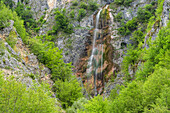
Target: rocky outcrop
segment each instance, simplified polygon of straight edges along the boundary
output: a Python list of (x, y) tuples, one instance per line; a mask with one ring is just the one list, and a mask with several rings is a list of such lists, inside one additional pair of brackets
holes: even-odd
[(42, 80), (47, 81), (51, 86), (53, 83), (50, 79), (50, 70), (40, 63), (39, 62), (36, 56), (32, 53), (29, 50), (22, 41), (18, 34), (15, 45), (13, 49), (6, 41), (7, 36), (8, 37), (10, 32), (13, 31), (15, 31), (16, 35), (17, 33), (13, 27), (13, 21), (11, 21), (11, 25), (0, 32), (0, 41), (1, 41), (3, 45), (0, 46), (4, 46), (4, 50), (0, 50), (0, 53), (4, 52), (2, 53), (4, 54), (0, 54), (0, 68), (4, 73), (7, 76), (12, 75), (24, 82), (24, 80), (27, 84), (27, 86), (30, 86), (32, 82), (31, 80), (35, 79), (37, 82)]
[(163, 4), (163, 10), (161, 18), (161, 23), (162, 27), (163, 27), (167, 26), (167, 22), (168, 22), (170, 15), (169, 17), (170, 7), (170, 0), (165, 0)]

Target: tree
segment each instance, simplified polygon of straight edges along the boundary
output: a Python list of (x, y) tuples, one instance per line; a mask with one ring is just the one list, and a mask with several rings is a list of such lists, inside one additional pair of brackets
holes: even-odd
[(53, 29), (56, 33), (60, 31), (64, 31), (66, 33), (71, 34), (73, 32), (73, 28), (72, 24), (69, 23), (69, 20), (67, 16), (65, 16), (64, 10), (63, 13), (58, 10), (55, 12), (55, 17), (56, 23), (53, 27)]
[(59, 107), (55, 105), (56, 101), (55, 98), (50, 98), (51, 94), (50, 92), (49, 85), (45, 84), (39, 84), (33, 83), (31, 87), (30, 88), (26, 87), (26, 85), (21, 83), (20, 81), (17, 81), (12, 77), (4, 79), (1, 73), (0, 75), (0, 104), (1, 102), (0, 107), (1, 112), (7, 112), (22, 113), (20, 112), (29, 113), (29, 112), (34, 113), (38, 112), (45, 113), (58, 113), (58, 111), (60, 111)]
[(81, 8), (79, 11), (77, 19), (79, 22), (81, 21), (84, 16), (85, 18), (86, 12), (85, 10)]
[(63, 108), (67, 108), (73, 104), (75, 100), (76, 101), (83, 96), (82, 93), (82, 88), (81, 88), (79, 83), (76, 78), (77, 77), (72, 76), (71, 78), (70, 76), (70, 80), (65, 80), (63, 83), (63, 81), (58, 79), (58, 80), (55, 81), (55, 85), (53, 87), (54, 92), (56, 92), (56, 97), (59, 98), (59, 99), (61, 102)]
[(148, 11), (144, 9), (140, 8), (139, 8), (137, 12), (137, 17), (140, 22), (147, 22), (148, 21), (151, 16), (152, 18), (152, 16), (151, 12)]
[(96, 0), (89, 0), (88, 3), (88, 9), (94, 11), (98, 9), (98, 5)]
[(107, 111), (107, 107), (108, 103), (107, 99), (103, 99), (103, 96), (99, 95), (95, 97), (88, 101), (88, 103), (84, 105), (85, 109), (85, 112), (92, 113), (105, 113)]
[(133, 44), (136, 48), (140, 42), (144, 42), (144, 35), (142, 31), (141, 30), (137, 30), (133, 32), (131, 38), (130, 38), (133, 42)]

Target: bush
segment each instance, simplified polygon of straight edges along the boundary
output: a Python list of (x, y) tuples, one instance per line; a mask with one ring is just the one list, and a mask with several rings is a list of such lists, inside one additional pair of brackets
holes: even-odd
[(123, 36), (129, 35), (132, 31), (136, 29), (138, 24), (137, 25), (137, 20), (138, 19), (134, 18), (133, 19), (128, 21), (124, 26), (119, 28), (118, 30), (119, 34), (121, 34)]
[(87, 4), (86, 3), (81, 1), (80, 4), (80, 8), (87, 9)]
[(86, 15), (86, 10), (85, 10), (81, 8), (79, 11), (77, 19), (79, 21), (83, 20), (81, 19), (84, 18)]
[[(165, 98), (165, 94), (168, 98), (170, 96), (168, 93), (169, 91), (167, 90), (170, 85), (170, 83), (168, 79), (166, 78), (170, 77), (170, 70), (159, 68), (154, 73), (149, 76), (145, 82), (143, 81), (135, 80), (130, 83), (124, 88), (120, 91), (118, 96), (114, 99), (108, 107), (109, 107), (108, 109), (110, 113), (125, 113), (123, 112), (135, 113), (144, 112), (144, 110), (148, 111), (155, 107), (153, 105), (158, 101), (156, 100), (160, 99), (160, 94), (161, 96), (162, 104), (162, 108), (167, 111), (168, 110), (168, 106), (166, 106), (170, 104), (170, 101), (167, 101)], [(162, 93), (164, 96), (161, 95)], [(159, 104), (158, 104), (156, 105), (161, 105)]]
[(9, 35), (6, 39), (6, 41), (13, 49), (17, 41), (17, 33), (16, 35), (15, 31), (11, 31)]
[[(31, 28), (31, 27), (35, 28), (36, 27), (36, 23), (34, 18), (33, 17), (33, 13), (29, 7), (27, 8), (25, 8), (24, 4), (23, 4), (19, 2), (17, 5), (17, 8), (16, 6), (15, 10), (20, 17), (24, 20), (24, 24), (26, 28)], [(28, 23), (30, 24), (27, 24)]]
[(106, 113), (107, 109), (108, 102), (107, 99), (103, 99), (103, 96), (99, 95), (95, 97), (88, 101), (88, 103), (84, 105), (85, 109), (85, 112), (88, 113)]
[(72, 6), (77, 6), (78, 5), (78, 1), (77, 0), (73, 0), (75, 1), (72, 1)]
[(79, 111), (85, 111), (85, 109), (83, 105), (89, 102), (88, 101), (87, 99), (83, 97), (84, 98), (81, 98), (74, 102), (72, 106), (65, 111), (68, 113), (77, 113)]
[(58, 98), (59, 98), (61, 102), (63, 108), (67, 108), (73, 104), (75, 100), (76, 101), (79, 97), (80, 99), (83, 95), (82, 94), (82, 90), (79, 83), (76, 78), (77, 77), (72, 77), (68, 80), (65, 80), (64, 82), (60, 80), (56, 80), (55, 83), (55, 85), (53, 87), (54, 92), (56, 92), (57, 99)]
[(35, 111), (37, 112), (46, 113), (50, 112), (57, 113), (61, 110), (60, 109), (57, 105), (56, 107), (56, 102), (55, 98), (51, 98), (50, 96), (51, 96), (49, 85), (42, 83), (44, 84), (38, 84), (38, 85), (33, 83), (31, 87), (28, 88), (26, 85), (18, 81), (17, 81), (12, 77), (4, 79), (1, 73), (0, 78), (0, 93), (1, 97), (0, 102), (1, 103), (0, 108), (1, 112), (11, 112), (18, 113), (22, 112), (27, 113), (29, 112), (34, 113)]
[(10, 25), (9, 20), (12, 20), (13, 19), (13, 15), (11, 10), (7, 8), (4, 4), (0, 2), (0, 29), (2, 29), (9, 26)]
[(124, 6), (130, 6), (130, 2), (131, 3), (135, 0), (124, 0)]
[(23, 24), (23, 22), (17, 15), (15, 11), (13, 11), (13, 12), (9, 9), (2, 3), (0, 3), (0, 14), (1, 12), (0, 18), (1, 22), (0, 20), (0, 29), (2, 29), (10, 25), (9, 20), (14, 20), (14, 26), (16, 29), (16, 30), (20, 36), (23, 40), (24, 41), (26, 37), (26, 32), (25, 28)]
[(137, 12), (137, 18), (139, 21), (140, 22), (147, 22), (148, 21), (151, 16), (152, 18), (152, 16), (151, 12), (141, 8), (139, 8)]
[(5, 46), (4, 42), (0, 37), (0, 46), (1, 44), (0, 49), (0, 55), (4, 55), (5, 53)]
[(76, 11), (72, 10), (69, 15), (70, 17), (70, 18), (74, 19), (75, 17), (75, 12)]
[(69, 33), (69, 34), (73, 32), (73, 27), (70, 23), (69, 25), (69, 19), (63, 14), (65, 14), (64, 10), (63, 12), (60, 12), (58, 9), (55, 13), (55, 17), (56, 23), (53, 27), (53, 30), (57, 32), (56, 33), (60, 31), (64, 31), (65, 33)]
[(2, 1), (5, 5), (11, 7), (9, 8), (14, 8), (12, 7), (16, 4), (11, 0), (0, 0), (0, 3)]
[(132, 42), (133, 40), (133, 44), (136, 48), (141, 41), (143, 44), (144, 40), (144, 35), (142, 31), (140, 30), (136, 30), (138, 31), (133, 32), (131, 38)]
[(121, 19), (123, 19), (122, 15), (123, 17), (123, 13), (121, 12), (119, 12), (115, 17), (114, 19), (116, 20), (114, 21), (121, 22)]
[(123, 5), (124, 0), (114, 0), (114, 3), (117, 5)]
[(94, 11), (98, 9), (98, 5), (96, 1), (94, 0), (89, 0), (88, 5), (88, 9)]
[(130, 2), (131, 3), (135, 0), (116, 0), (113, 2), (117, 5), (119, 5), (130, 6)]

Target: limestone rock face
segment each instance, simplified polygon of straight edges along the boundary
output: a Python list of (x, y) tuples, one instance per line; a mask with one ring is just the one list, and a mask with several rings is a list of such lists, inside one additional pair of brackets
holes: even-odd
[[(13, 21), (11, 21), (11, 25), (0, 32), (0, 41), (5, 44), (1, 45), (2, 46), (4, 46), (4, 49), (0, 50), (0, 70), (2, 70), (3, 71), (5, 76), (13, 75), (14, 76), (23, 82), (27, 84), (27, 86), (30, 86), (32, 82), (32, 81), (34, 78), (37, 82), (41, 80), (46, 80), (51, 86), (53, 83), (50, 79), (50, 70), (47, 68), (42, 64), (40, 64), (36, 56), (29, 51), (29, 50), (22, 41), (22, 40), (18, 35), (16, 43), (15, 48), (13, 48), (6, 42), (6, 38), (8, 37), (10, 32), (13, 30), (17, 35), (17, 33), (13, 27)], [(31, 76), (34, 75), (36, 76)]]
[(163, 27), (167, 26), (167, 21), (169, 20), (169, 16), (170, 4), (170, 0), (165, 0), (163, 4), (163, 10), (161, 18), (161, 21), (162, 19), (161, 23)]

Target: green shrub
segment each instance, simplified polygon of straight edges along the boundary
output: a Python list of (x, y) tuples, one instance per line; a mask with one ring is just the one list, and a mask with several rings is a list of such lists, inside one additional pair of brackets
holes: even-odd
[(148, 21), (151, 16), (152, 18), (152, 16), (151, 12), (141, 8), (139, 8), (137, 12), (137, 19), (141, 22), (147, 22)]
[(118, 5), (130, 6), (130, 2), (131, 3), (135, 0), (114, 0), (114, 2), (117, 6)]
[(78, 2), (79, 1), (76, 0), (72, 1), (72, 6), (78, 6)]
[(35, 84), (33, 83), (29, 88), (24, 84), (20, 82), (13, 79), (15, 77), (12, 77), (4, 79), (1, 73), (0, 76), (0, 93), (1, 97), (0, 102), (1, 103), (0, 108), (1, 112), (11, 112), (18, 113), (22, 112), (26, 113), (30, 112), (33, 113), (37, 112), (46, 113), (50, 112), (54, 113), (58, 113), (60, 110), (60, 109), (57, 105), (56, 107), (56, 102), (55, 98), (51, 98), (50, 96), (51, 96), (49, 85), (43, 83), (41, 84)]
[(74, 19), (75, 17), (75, 12), (76, 11), (72, 10), (69, 15), (70, 17), (70, 18)]
[(143, 44), (144, 40), (144, 35), (142, 31), (140, 30), (136, 30), (138, 31), (134, 31), (132, 34), (131, 38), (130, 38), (133, 42), (133, 44), (136, 48), (141, 41)]
[(114, 0), (114, 3), (117, 5), (123, 5), (124, 0)]
[(88, 113), (106, 113), (107, 109), (108, 102), (106, 98), (104, 99), (103, 100), (103, 96), (99, 95), (95, 97), (88, 101), (88, 103), (84, 105), (85, 109), (85, 112)]
[(115, 18), (115, 21), (120, 22), (121, 22), (121, 19), (123, 19), (123, 14), (124, 13), (120, 12), (115, 16), (114, 20)]
[(25, 28), (23, 24), (23, 22), (17, 15), (15, 11), (13, 11), (13, 12), (2, 3), (0, 3), (0, 14), (1, 12), (0, 18), (1, 22), (0, 20), (0, 29), (2, 29), (8, 26), (9, 26), (10, 22), (9, 24), (9, 20), (14, 20), (14, 26), (16, 29), (16, 30), (20, 36), (23, 40), (26, 38), (26, 32)]
[(5, 45), (3, 40), (1, 38), (0, 40), (0, 46), (1, 44), (0, 49), (0, 55), (4, 55), (5, 53)]
[(0, 29), (2, 29), (9, 26), (10, 25), (9, 20), (12, 20), (13, 19), (13, 15), (11, 10), (7, 8), (4, 4), (0, 2)]
[(130, 6), (130, 2), (131, 3), (135, 0), (124, 0), (124, 6)]
[(72, 106), (65, 111), (68, 113), (77, 113), (79, 111), (85, 111), (84, 104), (88, 103), (88, 100), (87, 99), (83, 97), (84, 98), (81, 98), (74, 102)]
[(86, 3), (81, 1), (80, 4), (80, 8), (87, 9), (87, 4)]
[(53, 26), (53, 30), (57, 32), (56, 33), (60, 31), (64, 31), (65, 33), (69, 33), (69, 34), (73, 32), (73, 27), (70, 23), (69, 25), (69, 20), (67, 16), (65, 16), (65, 11), (62, 12), (58, 10), (56, 10), (55, 15), (56, 24)]
[(88, 3), (88, 9), (93, 11), (97, 10), (99, 5), (97, 4), (96, 0), (89, 0)]
[(79, 21), (83, 20), (81, 19), (84, 18), (86, 15), (86, 10), (85, 10), (81, 8), (79, 11), (77, 19)]
[[(31, 27), (35, 28), (36, 27), (36, 23), (34, 18), (33, 17), (33, 13), (29, 7), (25, 8), (25, 5), (19, 2), (17, 5), (17, 8), (16, 6), (15, 10), (20, 17), (24, 20), (24, 24), (26, 28), (31, 28)], [(28, 23), (30, 24), (27, 24)]]
[(137, 25), (137, 20), (138, 19), (134, 18), (133, 19), (128, 21), (124, 26), (119, 28), (118, 30), (119, 34), (123, 35), (124, 36), (129, 35), (132, 31), (136, 29), (138, 24)]
[[(168, 110), (168, 106), (170, 103), (170, 101), (167, 101), (168, 98), (166, 98), (166, 96), (169, 97), (170, 96), (168, 93), (168, 87), (170, 87), (170, 83), (168, 79), (166, 79), (170, 77), (170, 70), (168, 70), (164, 68), (158, 68), (158, 69), (154, 71), (154, 73), (149, 76), (145, 82), (143, 81), (135, 80), (128, 84), (125, 88), (121, 89), (118, 96), (112, 101), (111, 100), (111, 104), (109, 104), (108, 109), (109, 111), (106, 112), (111, 113), (122, 113), (126, 112), (133, 113), (137, 113), (151, 110), (151, 109), (153, 110), (155, 104), (157, 101), (158, 103), (161, 97), (161, 103), (157, 104), (159, 103), (156, 104), (157, 105), (163, 104), (161, 105), (163, 109), (160, 110)], [(164, 96), (161, 95), (163, 94)]]
[(15, 31), (11, 31), (9, 35), (6, 39), (6, 41), (13, 49), (17, 41), (17, 33), (16, 35)]
[(14, 8), (12, 7), (16, 4), (11, 0), (0, 0), (1, 3), (2, 1), (5, 5), (11, 7), (9, 8)]
[(57, 98), (59, 98), (61, 102), (63, 108), (67, 108), (73, 104), (75, 100), (76, 102), (77, 100), (77, 99), (82, 97), (83, 96), (81, 90), (82, 92), (82, 90), (79, 83), (76, 78), (76, 77), (73, 76), (69, 79), (71, 80), (65, 80), (64, 82), (60, 80), (56, 80), (55, 82), (55, 86), (54, 84), (53, 89), (56, 93)]

